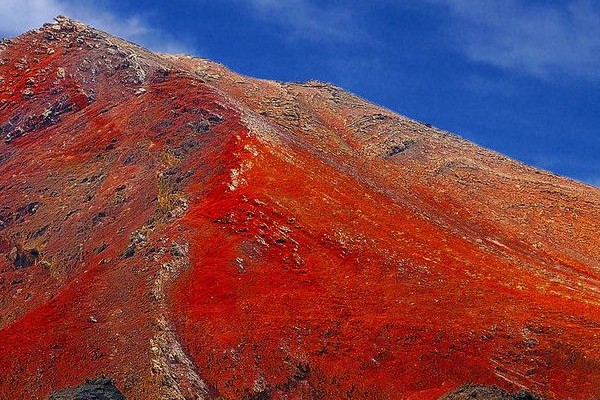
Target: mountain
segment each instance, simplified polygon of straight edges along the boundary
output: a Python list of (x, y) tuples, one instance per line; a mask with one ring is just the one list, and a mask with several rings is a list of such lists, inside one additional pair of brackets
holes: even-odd
[(247, 78), (210, 61), (186, 56), (157, 54), (64, 17), (0, 44), (0, 399), (44, 399), (99, 389), (131, 399), (429, 399), (486, 396), (537, 396), (550, 399), (600, 397), (600, 190), (535, 169), (452, 135), (369, 103), (334, 86), (320, 82), (286, 83)]

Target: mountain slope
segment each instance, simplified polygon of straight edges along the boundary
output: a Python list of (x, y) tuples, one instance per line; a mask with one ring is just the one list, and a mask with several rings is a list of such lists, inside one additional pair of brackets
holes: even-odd
[(291, 84), (245, 78), (205, 59), (157, 54), (63, 17), (56, 22), (2, 44), (0, 61), (0, 303), (0, 398), (46, 398), (50, 393), (107, 374), (128, 399), (400, 398), (434, 399), (469, 382), (538, 393), (549, 398), (587, 399), (600, 395), (600, 240), (600, 191), (521, 164), (451, 135), (368, 103), (333, 86), (316, 82)]

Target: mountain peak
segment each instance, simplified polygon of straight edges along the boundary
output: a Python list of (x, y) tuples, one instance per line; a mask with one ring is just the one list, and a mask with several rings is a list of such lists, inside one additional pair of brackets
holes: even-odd
[(600, 190), (529, 167), (453, 135), (365, 101), (337, 87), (319, 82), (285, 83), (245, 77), (206, 59), (158, 54), (60, 15), (53, 23), (4, 43), (0, 56), (0, 369), (0, 398), (44, 398), (57, 394), (101, 389), (129, 399), (162, 398), (310, 398), (392, 398), (439, 399), (489, 392), (502, 399), (521, 389), (552, 399), (587, 399), (600, 395), (600, 353), (595, 335), (600, 322), (600, 247), (598, 243)]

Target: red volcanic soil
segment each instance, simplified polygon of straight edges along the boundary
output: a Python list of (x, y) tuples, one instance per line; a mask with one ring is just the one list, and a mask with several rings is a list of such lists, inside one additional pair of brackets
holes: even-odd
[(509, 391), (526, 390), (549, 399), (600, 397), (600, 190), (523, 165), (449, 134), (368, 103), (336, 87), (318, 82), (291, 84), (246, 78), (210, 61), (183, 56), (160, 55), (68, 19), (58, 17), (57, 22), (2, 43), (0, 55), (0, 399), (46, 399), (51, 393), (105, 374), (130, 399), (435, 399), (468, 383), (497, 386)]

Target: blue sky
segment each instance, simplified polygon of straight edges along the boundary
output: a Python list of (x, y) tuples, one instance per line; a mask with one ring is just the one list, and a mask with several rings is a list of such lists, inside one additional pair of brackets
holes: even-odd
[(250, 76), (287, 81), (320, 80), (330, 82), (399, 113), (439, 127), (529, 164), (600, 187), (600, 2), (593, 0), (355, 0), (340, 1), (296, 0), (174, 0), (170, 1), (112, 0), (0, 0), (0, 36), (12, 36), (51, 20), (56, 14), (65, 14), (158, 51), (191, 54), (221, 62), (233, 70)]

